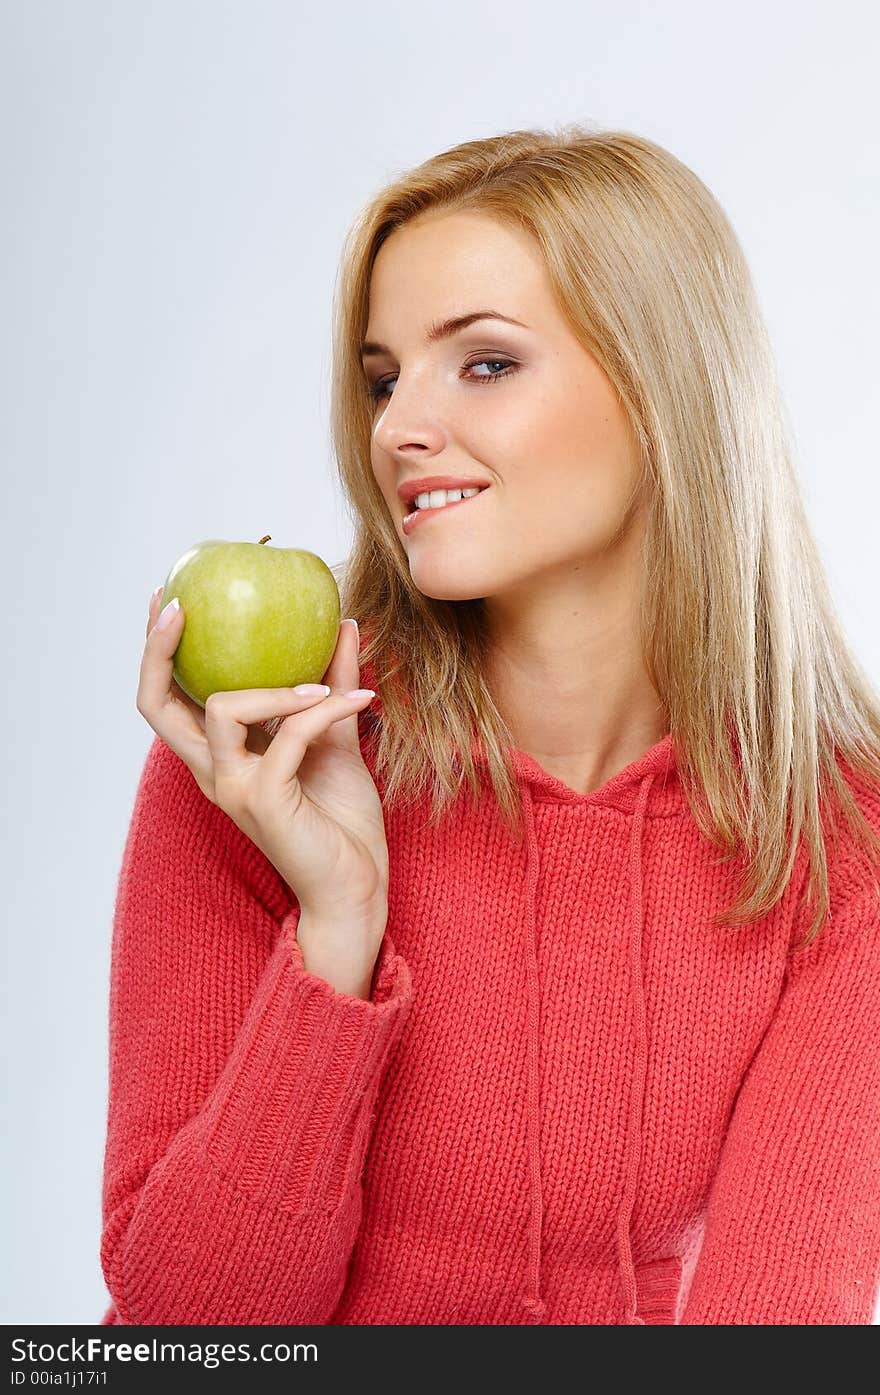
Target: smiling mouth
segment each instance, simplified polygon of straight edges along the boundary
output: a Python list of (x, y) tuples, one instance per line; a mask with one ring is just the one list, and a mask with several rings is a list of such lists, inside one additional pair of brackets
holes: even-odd
[(488, 485), (479, 489), (478, 494), (432, 508), (416, 509), (413, 500), (413, 508), (403, 519), (403, 531), (408, 534), (418, 523), (420, 519), (434, 517), (446, 512), (451, 512), (473, 502), (492, 487)]

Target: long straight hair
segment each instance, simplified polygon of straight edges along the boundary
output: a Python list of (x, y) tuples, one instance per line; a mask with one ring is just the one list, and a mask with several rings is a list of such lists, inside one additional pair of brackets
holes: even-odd
[(431, 822), (438, 823), (461, 791), (477, 800), (481, 781), (470, 743), (480, 738), (497, 805), (517, 839), (523, 835), (522, 797), (506, 748), (514, 743), (485, 683), (486, 628), (482, 600), (435, 600), (420, 592), (371, 466), (372, 405), (359, 350), (368, 324), (370, 272), (379, 249), (390, 233), (419, 217), (474, 210), (531, 234), (544, 259), (555, 294), (575, 333), (615, 386), (640, 444), (649, 502), (640, 603), (641, 642), (647, 670), (670, 721), (684, 791), (702, 834), (723, 851), (720, 861), (745, 858), (743, 894), (713, 920), (716, 925), (747, 925), (776, 905), (789, 883), (804, 838), (814, 918), (801, 948), (815, 940), (830, 910), (825, 832), (836, 842), (841, 812), (877, 886), (880, 841), (859, 808), (837, 761), (880, 786), (880, 701), (844, 639), (800, 495), (786, 417), (769, 341), (744, 255), (723, 208), (697, 176), (664, 148), (634, 134), (569, 125), (553, 131), (519, 130), (454, 146), (395, 178), (362, 208), (345, 239), (334, 301), (331, 436), (343, 493), (353, 515), (354, 541), (348, 560), (334, 568), (344, 613), (357, 617), (363, 637), (361, 663), (371, 665), (383, 705), (374, 757), (388, 807), (431, 795)]

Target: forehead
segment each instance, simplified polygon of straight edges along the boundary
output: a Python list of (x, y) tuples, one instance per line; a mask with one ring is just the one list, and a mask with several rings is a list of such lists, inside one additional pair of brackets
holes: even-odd
[(369, 325), (366, 338), (381, 338), (382, 332), (404, 327), (417, 319), (424, 330), (430, 321), (460, 314), (483, 305), (530, 324), (539, 306), (545, 309), (550, 293), (550, 284), (536, 244), (528, 234), (485, 215), (471, 212), (430, 216), (395, 230), (380, 248), (372, 269), (369, 291)]

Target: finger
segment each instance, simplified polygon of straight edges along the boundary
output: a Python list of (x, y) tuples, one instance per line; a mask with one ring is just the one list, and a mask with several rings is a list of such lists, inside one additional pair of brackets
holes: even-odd
[(317, 691), (299, 693), (293, 688), (260, 688), (218, 692), (209, 696), (205, 706), (206, 735), (215, 770), (219, 775), (239, 775), (253, 763), (246, 744), (250, 728), (272, 717), (285, 717), (298, 714), (326, 700), (326, 694), (321, 685), (305, 685), (313, 687)]
[[(364, 692), (359, 698), (334, 693), (327, 697), (300, 695), (293, 689), (255, 689), (210, 695), (206, 704), (206, 734), (217, 780), (240, 778), (256, 760), (266, 764), (265, 774), (268, 778), (286, 782), (298, 769), (310, 742), (356, 714), (371, 700), (372, 694)], [(270, 715), (286, 717), (264, 755), (254, 757), (246, 749), (247, 726)]]
[(183, 613), (181, 608), (177, 614), (170, 612), (171, 622), (161, 630), (157, 628), (159, 600), (154, 598), (151, 602), (147, 630), (147, 636), (141, 662), (138, 692), (138, 709), (159, 712), (168, 700), (173, 668), (173, 657), (182, 633)]
[[(206, 730), (203, 706), (190, 697), (179, 685), (173, 676), (173, 655), (172, 657), (172, 675), (170, 683), (170, 697), (179, 703), (190, 712), (202, 733)], [(147, 629), (147, 638), (155, 626), (162, 609), (163, 588), (159, 587), (150, 602)]]
[[(333, 656), (322, 680), (329, 685), (334, 693), (345, 693), (359, 688), (361, 682), (358, 658), (360, 646), (357, 625), (350, 619), (345, 619), (340, 624)], [(352, 713), (337, 721), (329, 728), (326, 739), (331, 744), (359, 750), (357, 714), (366, 703), (357, 706)]]
[[(342, 621), (338, 627), (334, 653), (320, 680), (335, 692), (347, 692), (360, 686), (360, 675), (358, 661), (359, 643), (356, 626), (350, 621)], [(284, 716), (274, 715), (259, 724), (264, 732), (274, 741)], [(347, 718), (339, 737), (350, 745), (352, 740), (357, 741), (357, 724), (350, 728)]]
[(145, 635), (147, 639), (155, 622), (161, 606), (161, 599), (163, 588), (159, 587), (153, 594), (150, 600), (148, 611), (148, 618)]
[(173, 657), (183, 631), (184, 617), (182, 608), (176, 613), (170, 612), (171, 622), (166, 628), (158, 629), (158, 617), (154, 614), (157, 603), (151, 604), (151, 620), (141, 662), (136, 704), (138, 710), (154, 728), (189, 764), (194, 757), (204, 765), (207, 750), (204, 739), (204, 716), (201, 707), (179, 688), (173, 677)]
[[(358, 754), (360, 750), (357, 734), (357, 714), (372, 701), (373, 693), (364, 689), (358, 697), (342, 693), (334, 693), (292, 718), (284, 720), (265, 754), (261, 758), (267, 780), (278, 785), (285, 785), (299, 769), (309, 745), (318, 740), (326, 743), (352, 746)], [(354, 738), (344, 738), (337, 735), (350, 724)]]
[(351, 619), (344, 619), (339, 625), (334, 652), (322, 681), (326, 683), (335, 691), (345, 692), (357, 688), (359, 683), (359, 639), (356, 623)]

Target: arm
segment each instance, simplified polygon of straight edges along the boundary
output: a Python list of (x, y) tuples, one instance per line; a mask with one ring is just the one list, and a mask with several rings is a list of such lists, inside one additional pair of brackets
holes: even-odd
[(709, 1197), (704, 1238), (681, 1324), (871, 1324), (880, 1289), (880, 906), (876, 893), (855, 881), (832, 895), (832, 917), (811, 946), (790, 956), (779, 1003), (738, 1094)]
[(339, 1301), (362, 1213), (361, 1173), (381, 1076), (408, 1014), (412, 991), (408, 968), (384, 936), (368, 1001), (341, 991), (305, 969), (296, 937), (299, 909), (273, 867), (225, 814), (204, 797), (183, 762), (158, 738), (146, 759), (125, 849), (114, 918), (110, 998), (110, 1077), (103, 1193), (102, 1267), (119, 1322), (131, 1324), (233, 1324), (326, 1323)]

